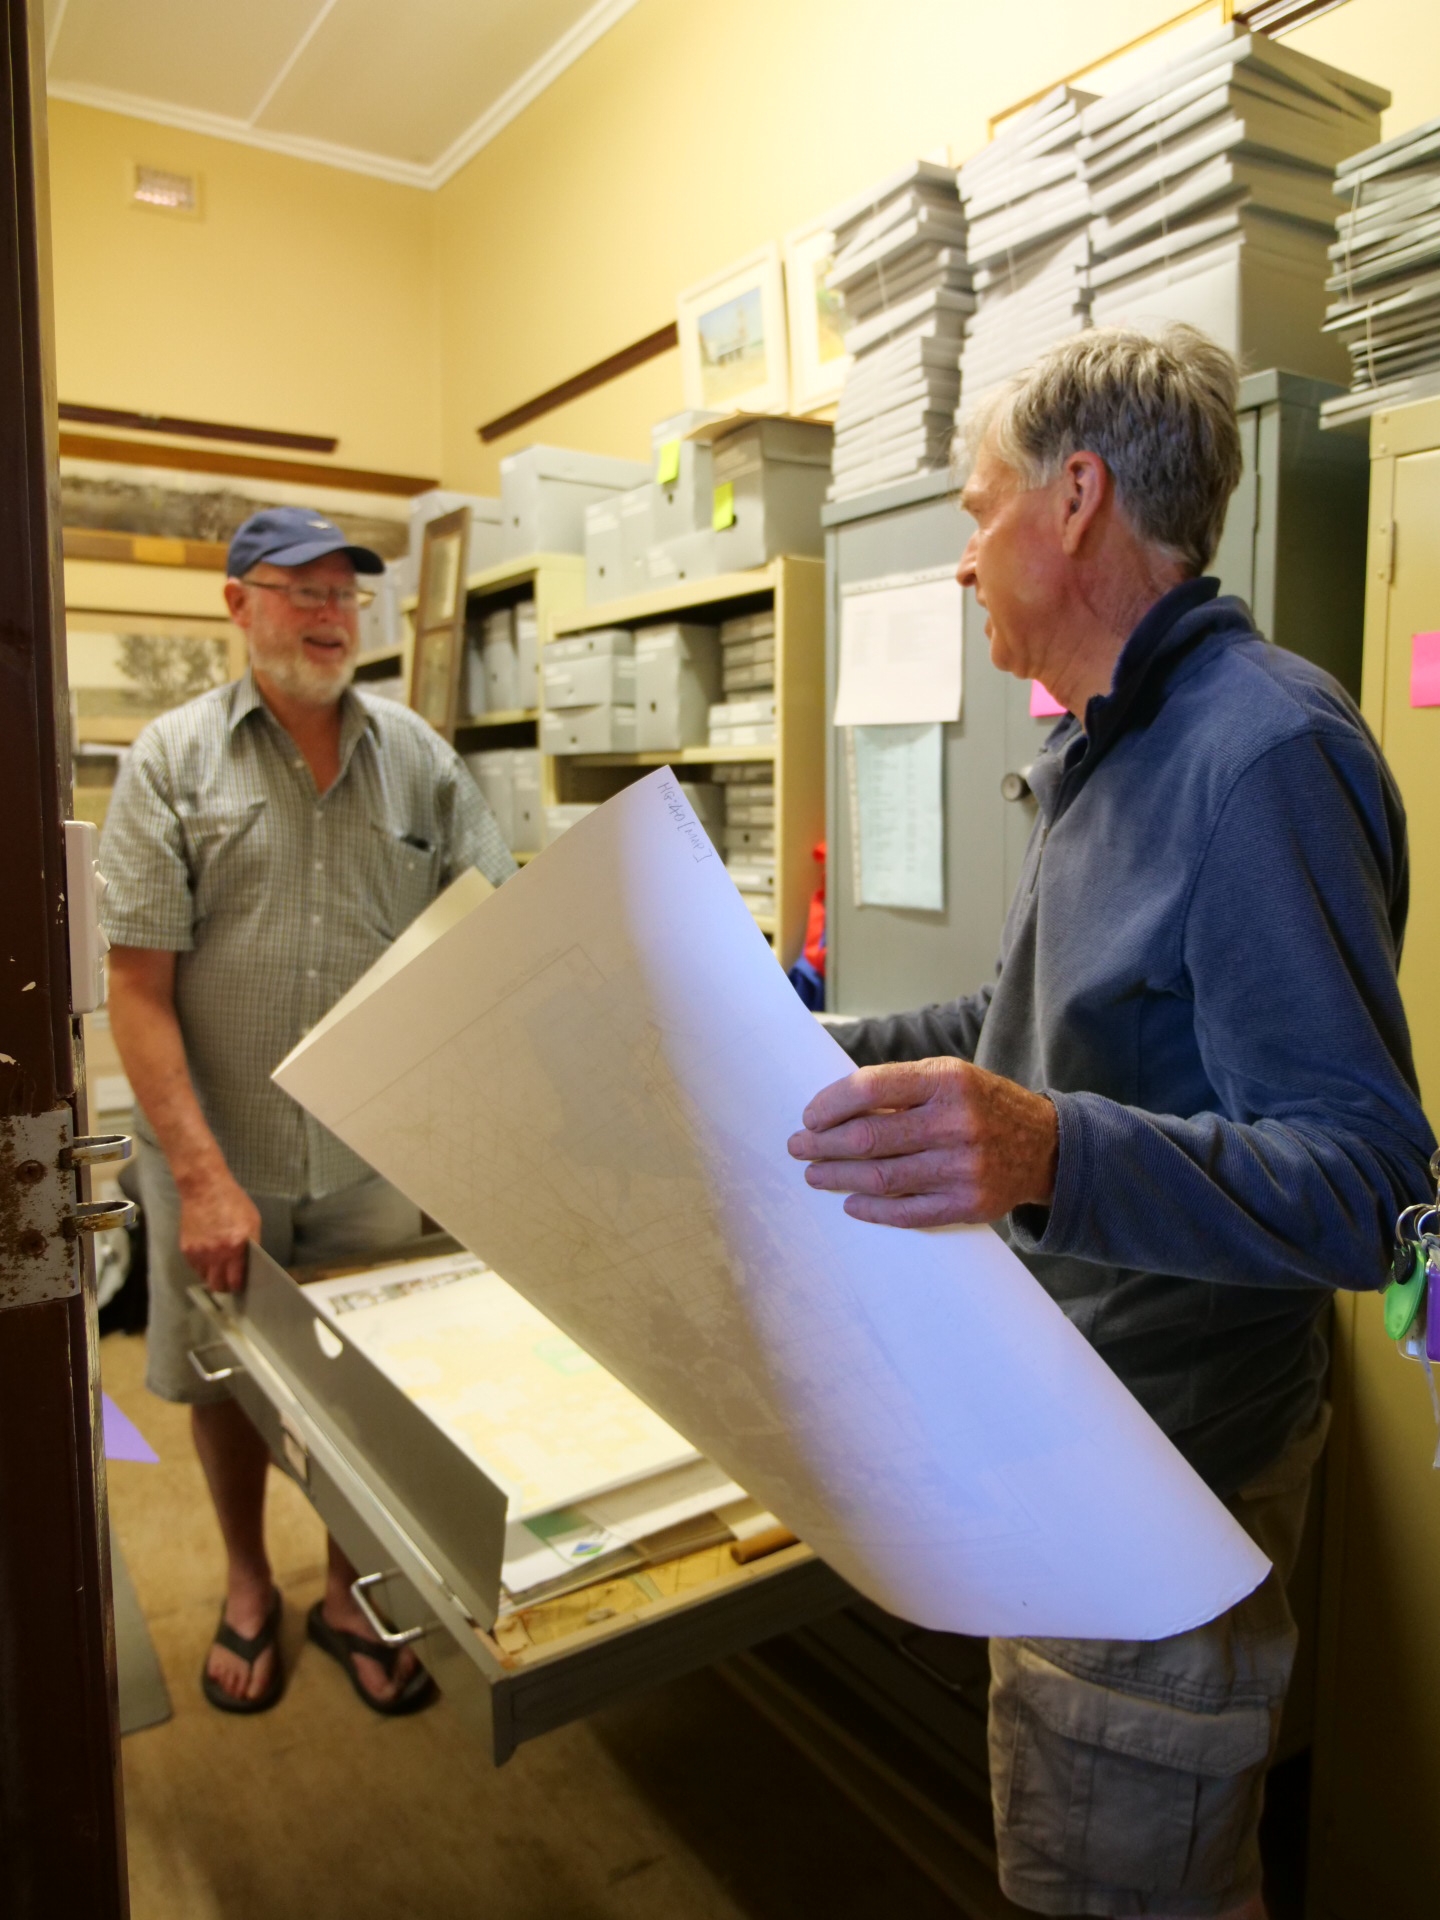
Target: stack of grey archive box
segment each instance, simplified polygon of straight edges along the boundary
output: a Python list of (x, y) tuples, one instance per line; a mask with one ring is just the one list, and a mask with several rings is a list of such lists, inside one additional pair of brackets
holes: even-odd
[(966, 228), (953, 169), (919, 160), (830, 215), (836, 247), (827, 285), (841, 298), (847, 318), (846, 345), (852, 357), (837, 413), (831, 499), (846, 498), (947, 464), (959, 381), (959, 345), (974, 303), (966, 251)]
[(1281, 365), (1322, 378), (1344, 369), (1320, 330), (1334, 206), (1330, 194), (1337, 162), (1376, 140), (1387, 92), (1231, 23), (1134, 85), (1091, 105), (1085, 112), (1080, 164), (1091, 196), (1091, 317), (1095, 324), (1149, 327), (1168, 320), (1192, 323), (1250, 366)]
[(649, 477), (646, 463), (537, 444), (500, 461), (503, 557), (509, 558), (536, 553), (582, 553), (585, 547), (585, 508), (643, 485)]
[(542, 753), (558, 756), (593, 753), (632, 752), (636, 750), (636, 682), (635, 637), (630, 629), (616, 626), (550, 641), (545, 648), (540, 746)]
[(516, 604), (493, 608), (467, 623), (466, 664), (463, 688), (464, 718), (473, 718), (502, 713), (533, 712), (539, 705), (538, 627), (534, 599), (526, 599)]
[(1321, 405), (1322, 422), (1335, 425), (1440, 393), (1440, 118), (1347, 159), (1337, 169), (1334, 189), (1344, 205), (1332, 246), (1326, 331), (1342, 340), (1349, 354), (1351, 392)]
[(543, 843), (540, 756), (535, 748), (489, 749), (464, 755), (465, 763), (490, 808), (505, 844), (515, 853), (539, 851)]
[(744, 902), (756, 918), (772, 922), (776, 912), (776, 794), (773, 762), (722, 764), (713, 769), (715, 780), (723, 796), (722, 846), (726, 867)]
[(1045, 349), (1088, 326), (1089, 196), (1081, 176), (1078, 152), (1082, 112), (1092, 97), (1061, 85), (1012, 120), (993, 141), (959, 168), (959, 190), (968, 225), (967, 245), (976, 294), (976, 310), (969, 323), (960, 360), (962, 410), (985, 392), (1028, 367)]
[(773, 746), (776, 732), (775, 661), (775, 614), (771, 608), (753, 614), (736, 617), (721, 624), (718, 633), (721, 657), (720, 676), (723, 699), (708, 710), (708, 742), (712, 748)]

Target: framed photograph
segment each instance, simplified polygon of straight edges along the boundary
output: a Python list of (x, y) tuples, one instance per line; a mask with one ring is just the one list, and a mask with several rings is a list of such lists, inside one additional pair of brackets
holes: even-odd
[(823, 220), (791, 232), (784, 242), (784, 266), (790, 352), (791, 395), (790, 410), (797, 414), (809, 413), (838, 403), (850, 361), (844, 338), (845, 316), (842, 301), (825, 285), (833, 254), (833, 235)]
[(429, 522), (424, 529), (418, 596), (415, 612), (409, 705), (448, 741), (454, 737), (465, 646), (465, 560), (469, 545), (470, 511), (468, 506)]
[(679, 294), (678, 325), (686, 407), (721, 412), (779, 413), (787, 410), (789, 402), (788, 354), (782, 264), (779, 246), (772, 243), (718, 275)]

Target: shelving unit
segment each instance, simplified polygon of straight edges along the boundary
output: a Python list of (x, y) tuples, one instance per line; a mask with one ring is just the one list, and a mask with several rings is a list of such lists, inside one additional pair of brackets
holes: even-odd
[(821, 876), (813, 851), (824, 835), (825, 729), (824, 682), (824, 565), (820, 559), (785, 557), (752, 572), (720, 575), (640, 596), (604, 602), (540, 622), (542, 645), (561, 637), (613, 627), (641, 628), (682, 617), (707, 625), (773, 607), (776, 615), (776, 740), (774, 746), (721, 748), (695, 746), (668, 752), (606, 753), (543, 757), (542, 792), (545, 804), (603, 802), (644, 772), (660, 766), (697, 767), (774, 761), (776, 796), (776, 910), (774, 916), (756, 916), (783, 965), (789, 967), (801, 952), (810, 900)]

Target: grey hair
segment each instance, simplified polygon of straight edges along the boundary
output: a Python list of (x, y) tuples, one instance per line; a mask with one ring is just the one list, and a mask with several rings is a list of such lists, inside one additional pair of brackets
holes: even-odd
[(1118, 327), (1089, 330), (1062, 343), (963, 417), (959, 445), (972, 463), (983, 442), (1032, 489), (1050, 483), (1073, 453), (1087, 451), (1100, 457), (1114, 480), (1117, 502), (1136, 532), (1196, 575), (1204, 573), (1218, 547), (1230, 498), (1241, 477), (1242, 458), (1237, 416), (1239, 373), (1233, 357), (1196, 328), (1174, 323), (1154, 337)]

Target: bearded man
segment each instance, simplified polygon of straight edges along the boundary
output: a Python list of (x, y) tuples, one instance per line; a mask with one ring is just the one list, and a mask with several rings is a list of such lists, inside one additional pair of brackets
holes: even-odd
[[(271, 1083), (271, 1070), (439, 892), (472, 864), (498, 885), (516, 870), (491, 813), (454, 751), (409, 709), (353, 688), (363, 576), (383, 572), (384, 562), (319, 513), (289, 506), (252, 515), (229, 546), (225, 603), (248, 643), (248, 672), (146, 726), (124, 762), (103, 839), (112, 1029), (139, 1108), (139, 1177), (148, 1237), (151, 1298), (146, 1382), (159, 1397), (186, 1403), (228, 1558), (226, 1597), (201, 1679), (206, 1696), (220, 1710), (252, 1714), (275, 1705), (284, 1687), (277, 1635), (282, 1610), (263, 1540), (267, 1447), (222, 1383), (206, 1382), (189, 1356), (207, 1342), (205, 1320), (186, 1298), (197, 1276), (215, 1293), (240, 1291), (252, 1240), (283, 1264), (335, 1261), (398, 1247), (420, 1231), (419, 1211)], [(428, 1703), (434, 1688), (411, 1652), (381, 1646), (350, 1592), (357, 1573), (332, 1539), (325, 1596), (310, 1610), (309, 1636), (343, 1664), (359, 1697), (379, 1713), (408, 1713)]]

